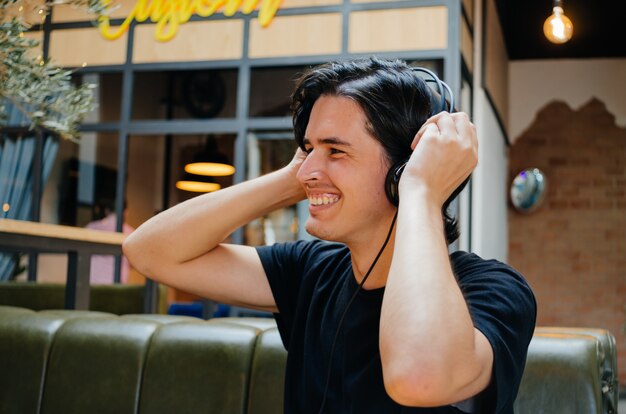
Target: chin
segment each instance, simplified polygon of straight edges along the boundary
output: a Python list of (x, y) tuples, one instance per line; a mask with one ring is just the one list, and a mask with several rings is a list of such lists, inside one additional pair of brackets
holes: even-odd
[(311, 235), (322, 240), (328, 241), (332, 241), (336, 242), (339, 241), (336, 234), (324, 224), (317, 222), (309, 218), (305, 226), (305, 230)]

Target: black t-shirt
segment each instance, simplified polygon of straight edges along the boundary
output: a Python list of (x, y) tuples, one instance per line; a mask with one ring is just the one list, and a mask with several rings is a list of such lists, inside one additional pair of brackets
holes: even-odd
[[(318, 414), (321, 405), (328, 376), (331, 349), (340, 319), (358, 285), (354, 277), (349, 249), (344, 244), (315, 241), (278, 244), (256, 248), (269, 281), (279, 312), (275, 315), (282, 340), (288, 352), (285, 382), (285, 414)], [(535, 328), (536, 304), (532, 292), (522, 276), (508, 266), (494, 260), (484, 260), (474, 254), (455, 252), (450, 257), (453, 269), (465, 298), (475, 325), (488, 339), (494, 351), (494, 363), (492, 380), (488, 388), (473, 399), (474, 413), (511, 413), (523, 371), (528, 346)], [(459, 413), (456, 407), (418, 408), (401, 406), (390, 398), (384, 388), (379, 349), (379, 324), (384, 288), (370, 290), (361, 290), (348, 310), (335, 346), (324, 413)]]

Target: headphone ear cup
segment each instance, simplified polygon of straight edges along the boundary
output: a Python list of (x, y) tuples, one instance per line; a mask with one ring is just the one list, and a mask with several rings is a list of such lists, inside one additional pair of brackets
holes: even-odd
[(396, 208), (399, 204), (399, 184), (400, 178), (405, 167), (409, 159), (405, 159), (398, 162), (391, 166), (386, 176), (385, 183), (385, 191), (387, 196), (389, 200)]

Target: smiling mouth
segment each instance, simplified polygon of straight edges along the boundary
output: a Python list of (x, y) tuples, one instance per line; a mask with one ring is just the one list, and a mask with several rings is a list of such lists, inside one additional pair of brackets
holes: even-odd
[(333, 204), (340, 200), (338, 195), (326, 194), (322, 194), (324, 195), (310, 195), (308, 198), (309, 202), (311, 206), (315, 206), (328, 205)]

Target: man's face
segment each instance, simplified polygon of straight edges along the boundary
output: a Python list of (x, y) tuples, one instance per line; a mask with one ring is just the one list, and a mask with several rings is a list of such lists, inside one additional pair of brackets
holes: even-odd
[(306, 224), (306, 230), (311, 234), (322, 239), (342, 242), (349, 245), (353, 243), (371, 243), (375, 234), (380, 231), (386, 232), (390, 219), (395, 209), (387, 199), (384, 190), (385, 177), (389, 166), (382, 147), (366, 130), (366, 116), (358, 104), (348, 98), (332, 96), (322, 96), (314, 103), (305, 135), (305, 148), (308, 154), (298, 173), (298, 179), (303, 186), (308, 196), (310, 217)]

